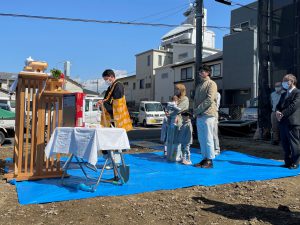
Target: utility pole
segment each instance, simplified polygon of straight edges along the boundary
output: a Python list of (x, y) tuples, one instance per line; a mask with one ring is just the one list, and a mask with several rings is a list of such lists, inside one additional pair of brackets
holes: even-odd
[(195, 5), (195, 9), (196, 27), (196, 56), (195, 75), (195, 88), (200, 83), (199, 70), (201, 68), (202, 64), (202, 55), (203, 41), (202, 37), (203, 33), (203, 25), (202, 27), (203, 19), (203, 0), (196, 0)]
[(260, 129), (260, 137), (263, 138), (264, 130), (268, 130), (270, 128), (271, 124), (270, 118), (271, 112), (270, 96), (271, 92), (270, 85), (271, 80), (269, 72), (269, 63), (268, 65), (269, 57), (269, 29), (270, 27), (269, 22), (270, 4), (270, 0), (258, 0), (258, 36), (259, 58), (259, 77), (258, 100), (258, 125)]
[(99, 83), (99, 82), (98, 78), (97, 80), (90, 83), (95, 84), (97, 84), (97, 94), (99, 95), (98, 87)]

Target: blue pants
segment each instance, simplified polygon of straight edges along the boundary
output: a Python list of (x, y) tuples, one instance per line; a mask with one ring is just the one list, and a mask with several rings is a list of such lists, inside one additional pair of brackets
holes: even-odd
[(216, 120), (215, 122), (216, 118), (212, 116), (199, 116), (201, 117), (197, 117), (197, 126), (198, 140), (200, 144), (201, 148), (201, 153), (204, 159), (214, 159), (215, 157), (214, 138), (214, 134), (213, 136)]

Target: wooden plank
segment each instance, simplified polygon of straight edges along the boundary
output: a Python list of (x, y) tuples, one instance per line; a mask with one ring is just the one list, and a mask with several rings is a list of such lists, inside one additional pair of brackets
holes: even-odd
[(44, 95), (51, 96), (58, 96), (56, 97), (63, 96), (65, 94), (69, 94), (73, 93), (68, 91), (62, 90), (60, 91), (44, 91)]
[[(14, 179), (18, 181), (29, 180), (35, 180), (47, 178), (60, 178), (62, 176), (63, 172), (61, 171), (55, 171), (52, 173), (49, 172), (45, 174), (39, 176), (34, 173), (34, 174), (27, 173), (29, 174), (27, 175), (22, 174), (18, 176), (12, 173), (3, 175), (5, 176), (3, 177), (8, 180), (8, 181)], [(67, 173), (65, 177), (69, 177), (69, 175)]]
[(19, 124), (18, 141), (19, 139), (18, 148), (18, 163), (17, 161), (18, 167), (18, 173), (19, 175), (22, 171), (23, 152), (23, 148), (24, 132), (24, 123), (25, 101), (25, 86), (24, 79), (21, 79), (20, 82), (20, 109), (19, 120)]
[(16, 110), (15, 128), (14, 145), (14, 168), (15, 174), (18, 174), (18, 164), (19, 146), (19, 133), (21, 132), (19, 124), (20, 118), (19, 120), (21, 111), (20, 104), (20, 94), (22, 79), (19, 79), (16, 91)]
[(19, 73), (19, 78), (22, 78), (32, 80), (44, 80), (48, 79), (49, 76), (48, 75), (44, 73), (28, 72), (23, 71)]
[(25, 96), (27, 97), (26, 106), (26, 130), (25, 147), (25, 161), (24, 172), (26, 175), (28, 168), (28, 158), (29, 140), (30, 122), (30, 105), (31, 93), (31, 89), (28, 87), (32, 86), (30, 85), (31, 81), (29, 80), (25, 80)]
[(44, 136), (45, 116), (45, 104), (42, 100), (42, 91), (43, 83), (44, 82), (40, 81), (39, 82), (38, 91), (39, 89), (38, 98), (38, 113), (37, 126), (38, 128), (37, 133), (37, 143), (36, 162), (36, 176), (38, 176), (42, 175), (43, 171), (44, 155)]
[(31, 136), (31, 140), (30, 163), (30, 173), (33, 173), (34, 171), (34, 161), (36, 149), (36, 116), (37, 112), (36, 107), (36, 97), (37, 97), (36, 93), (36, 89), (38, 85), (37, 81), (34, 80), (33, 82), (33, 86), (32, 103), (32, 120), (31, 127), (32, 125)]

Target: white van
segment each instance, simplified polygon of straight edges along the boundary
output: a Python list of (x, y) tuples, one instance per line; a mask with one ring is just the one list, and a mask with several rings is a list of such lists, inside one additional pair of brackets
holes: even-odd
[(101, 116), (101, 110), (100, 112), (98, 105), (97, 107), (97, 102), (104, 98), (91, 96), (86, 96), (85, 99), (85, 103), (84, 108), (85, 106), (84, 118), (85, 116), (84, 120), (87, 125), (98, 125), (100, 124)]
[(138, 121), (141, 124), (146, 127), (148, 125), (161, 125), (165, 116), (165, 112), (164, 112), (162, 104), (160, 102), (152, 101), (141, 101), (140, 104), (139, 108)]

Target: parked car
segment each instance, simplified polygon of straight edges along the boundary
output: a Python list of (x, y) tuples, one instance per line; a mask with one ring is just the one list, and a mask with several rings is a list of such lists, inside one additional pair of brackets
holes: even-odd
[(10, 105), (5, 103), (0, 103), (0, 109), (7, 110), (8, 111), (12, 111)]
[(165, 111), (164, 113), (163, 107), (161, 103), (156, 101), (142, 101), (140, 102), (138, 118), (138, 123), (143, 124), (143, 126), (154, 125), (161, 125), (165, 116)]
[(133, 126), (137, 126), (138, 124), (138, 116), (139, 112), (129, 112), (129, 113)]
[(97, 107), (97, 102), (104, 98), (98, 97), (94, 97), (86, 96), (85, 99), (85, 106), (84, 119), (86, 124), (89, 125), (95, 124), (99, 125), (101, 120), (101, 111), (99, 107), (98, 105)]
[(4, 142), (6, 138), (9, 138), (14, 136), (15, 128), (15, 113), (7, 110), (1, 109), (0, 110), (0, 144), (1, 146)]
[(168, 103), (161, 103), (163, 107), (163, 110), (166, 111), (167, 109)]
[[(5, 97), (0, 97), (0, 108), (4, 109), (7, 108), (7, 106), (9, 107), (9, 111), (11, 111), (15, 112), (15, 107), (16, 101)], [(5, 108), (3, 108), (4, 106)]]
[[(220, 109), (219, 112), (219, 124), (224, 121), (230, 121), (232, 119), (231, 116)], [(197, 138), (197, 132), (196, 119), (194, 116), (191, 120), (193, 128), (193, 137), (196, 138)]]

